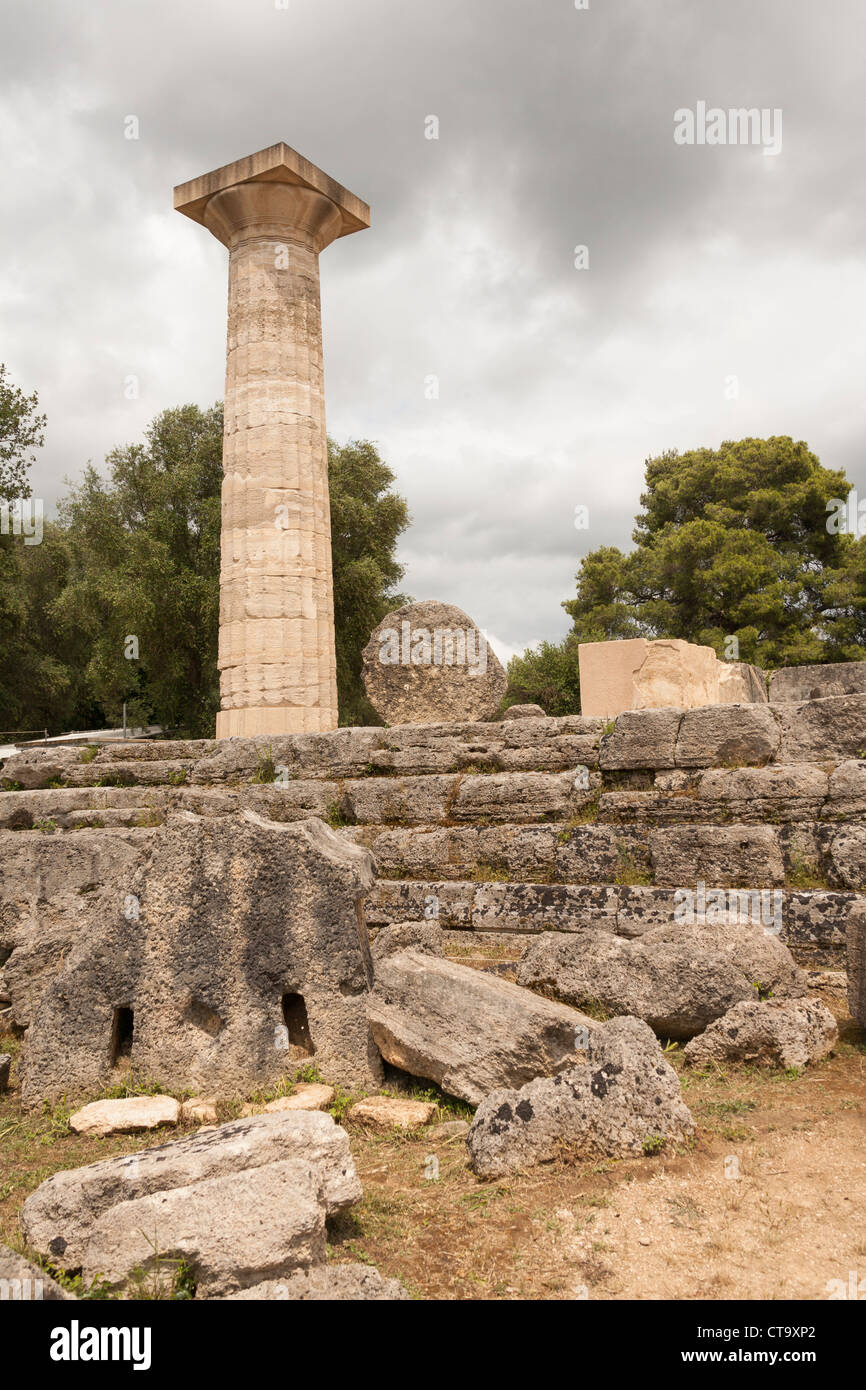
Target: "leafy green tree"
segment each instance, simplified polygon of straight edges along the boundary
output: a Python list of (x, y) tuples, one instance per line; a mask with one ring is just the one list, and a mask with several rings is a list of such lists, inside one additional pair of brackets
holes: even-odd
[(64, 622), (55, 607), (68, 582), (73, 561), (68, 534), (56, 524), (44, 522), (42, 544), (17, 547), (12, 591), (18, 622), (14, 634), (0, 644), (0, 725), (6, 729), (50, 729), (100, 727), (104, 717), (90, 690), (86, 676), (88, 653), (81, 630)]
[(329, 439), (328, 446), (338, 693), (341, 724), (375, 724), (380, 722), (365, 694), (361, 675), (363, 650), (374, 628), (388, 612), (409, 600), (395, 589), (405, 571), (395, 558), (396, 543), (410, 521), (406, 500), (391, 490), (395, 476), (381, 458), (375, 445), (368, 441), (351, 441), (342, 447)]
[[(20, 728), (26, 716), (34, 730), (40, 726), (39, 710), (33, 707), (28, 714), (27, 682), (33, 682), (40, 663), (28, 640), (28, 606), (23, 591), (23, 565), (34, 547), (24, 545), (22, 536), (13, 535), (11, 526), (7, 534), (0, 534), (0, 728), (9, 731)], [(0, 503), (30, 497), (31, 489), (27, 473), (35, 457), (34, 450), (44, 443), (45, 416), (38, 414), (38, 393), (27, 396), (9, 381), (5, 364), (0, 363)]]
[(577, 688), (576, 645), (580, 642), (641, 636), (682, 638), (714, 647), (721, 658), (729, 655), (729, 638), (737, 638), (739, 658), (770, 669), (800, 663), (854, 659), (864, 654), (858, 645), (866, 634), (866, 561), (863, 541), (828, 528), (828, 503), (847, 498), (851, 485), (841, 470), (826, 470), (805, 443), (784, 436), (723, 443), (718, 450), (669, 451), (646, 462), (646, 485), (633, 534), (634, 549), (626, 555), (612, 546), (589, 553), (578, 570), (576, 596), (563, 604), (574, 624), (562, 650), (567, 679), (557, 698), (570, 700)]
[(537, 648), (528, 650), (521, 656), (514, 656), (508, 664), (508, 685), (503, 707), (518, 703), (537, 703), (548, 715), (557, 716), (580, 712), (577, 652), (577, 644), (570, 633), (559, 645), (543, 641)]
[(43, 445), (46, 416), (38, 413), (38, 395), (35, 391), (28, 397), (8, 380), (6, 365), (0, 362), (0, 499), (29, 496), (31, 491), (26, 472), (36, 457), (32, 451)]
[[(119, 722), (124, 701), (131, 724), (153, 722), (197, 736), (212, 736), (219, 703), (217, 660), (222, 429), (222, 406), (206, 410), (190, 405), (164, 411), (152, 422), (143, 443), (114, 450), (108, 457), (107, 478), (89, 466), (60, 506), (59, 525), (47, 527), (45, 540), (12, 576), (8, 616), (0, 603), (0, 638), (7, 618), (17, 631), (28, 630), (27, 661), (9, 672), (8, 726), (24, 719), (53, 728)], [(393, 591), (403, 572), (393, 555), (396, 541), (409, 522), (405, 501), (391, 490), (394, 477), (370, 442), (353, 442), (341, 448), (329, 440), (337, 660), (341, 723), (376, 721), (360, 682), (361, 652), (374, 626), (390, 607), (405, 600)], [(3, 711), (3, 667), (0, 663), (0, 707)]]
[(217, 663), (222, 413), (220, 405), (204, 410), (188, 405), (163, 411), (146, 432), (145, 443), (117, 449), (108, 455), (109, 477), (104, 480), (91, 465), (60, 507), (60, 517), (74, 553), (72, 579), (54, 605), (58, 620), (83, 635), (88, 654), (86, 678), (107, 719), (116, 725), (126, 701), (129, 722), (145, 724), (151, 719), (197, 736), (212, 734), (219, 701)]

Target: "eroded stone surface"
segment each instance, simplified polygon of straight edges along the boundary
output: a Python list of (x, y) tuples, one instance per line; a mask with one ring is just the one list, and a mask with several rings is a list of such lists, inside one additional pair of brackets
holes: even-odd
[(145, 1279), (171, 1262), (184, 1261), (196, 1282), (198, 1297), (212, 1297), (325, 1262), (325, 1210), (320, 1200), (320, 1176), (314, 1166), (302, 1159), (292, 1158), (121, 1202), (102, 1213), (94, 1222), (86, 1243), (82, 1272), (86, 1284), (100, 1278), (111, 1288), (121, 1288), (135, 1273)]
[(701, 880), (709, 886), (744, 887), (762, 887), (784, 883), (784, 865), (777, 835), (771, 826), (673, 826), (651, 830), (649, 838), (649, 850), (657, 884), (691, 889)]
[(432, 1080), (448, 1093), (476, 1105), (495, 1086), (518, 1085), (531, 1077), (553, 1073), (572, 1061), (576, 1044), (595, 1023), (575, 1010), (540, 997), (518, 986), (434, 956), (407, 949), (377, 962), (375, 986), (368, 1003), (372, 1031), (384, 1059), (412, 1075)]
[(849, 1009), (852, 1017), (862, 1028), (866, 1028), (866, 904), (861, 901), (851, 911), (848, 918), (847, 943), (847, 992)]
[(858, 694), (866, 693), (866, 661), (792, 666), (773, 672), (769, 679), (769, 690), (770, 700), (777, 703), (796, 703), (839, 695)]
[(664, 941), (647, 944), (647, 935), (633, 941), (589, 930), (569, 935), (545, 933), (527, 948), (517, 972), (518, 984), (547, 993), (575, 1007), (614, 1015), (627, 1014), (644, 1020), (659, 1036), (678, 1039), (691, 1037), (730, 1009), (734, 1003), (757, 997), (746, 973), (720, 952), (695, 951), (691, 945)]
[(431, 600), (406, 605), (388, 614), (375, 629), (363, 654), (363, 679), (370, 702), (387, 724), (433, 723), (443, 720), (477, 720), (491, 717), (498, 708), (506, 688), (505, 672), (482, 633), (465, 613), (453, 605)]
[(16, 783), (21, 789), (28, 790), (46, 788), (54, 781), (62, 779), (69, 768), (80, 761), (80, 749), (51, 748), (47, 749), (26, 749), (4, 760), (0, 772), (0, 782)]
[(685, 1046), (684, 1055), (691, 1064), (704, 1065), (714, 1062), (739, 1061), (790, 1068), (801, 1067), (818, 1060), (830, 1052), (838, 1039), (838, 1029), (833, 1015), (819, 999), (807, 998), (754, 1001), (738, 1004)]
[(226, 1296), (231, 1299), (242, 1300), (314, 1301), (406, 1301), (411, 1297), (397, 1280), (384, 1278), (376, 1269), (364, 1264), (329, 1264), (294, 1273), (282, 1280), (267, 1281)]
[(565, 1149), (587, 1157), (622, 1157), (641, 1154), (671, 1140), (681, 1140), (694, 1132), (694, 1122), (682, 1099), (680, 1084), (648, 1026), (636, 1018), (618, 1018), (600, 1026), (590, 1035), (583, 1062), (550, 1078), (539, 1078), (516, 1090), (494, 1090), (478, 1108), (467, 1139), (471, 1167), (482, 1177), (497, 1179), (556, 1156)]
[(763, 765), (775, 758), (780, 746), (780, 730), (773, 713), (766, 704), (722, 705), (688, 710), (683, 717), (676, 742), (676, 766), (684, 768), (718, 767), (728, 764)]
[(423, 1128), (430, 1123), (436, 1112), (436, 1105), (431, 1102), (422, 1102), (400, 1097), (370, 1096), (354, 1104), (347, 1113), (347, 1120), (377, 1129), (389, 1130), (394, 1128), (411, 1131)]
[(4, 1246), (0, 1246), (0, 1302), (11, 1301), (75, 1301), (75, 1296), (55, 1281), (39, 1266)]
[(320, 1083), (297, 1083), (290, 1095), (279, 1097), (267, 1103), (244, 1105), (241, 1110), (241, 1117), (258, 1114), (273, 1114), (291, 1111), (326, 1111), (333, 1103), (336, 1095), (334, 1088)]
[(296, 1111), (238, 1120), (126, 1156), (108, 1159), (85, 1167), (61, 1171), (48, 1178), (25, 1201), (21, 1214), (22, 1231), (29, 1245), (64, 1268), (78, 1268), (83, 1262), (91, 1228), (100, 1215), (120, 1203), (217, 1178), (232, 1178), (249, 1169), (300, 1157), (315, 1168), (321, 1177), (321, 1199), (328, 1215), (360, 1201), (361, 1188), (350, 1152), (347, 1133), (326, 1113)]
[(249, 812), (213, 819), (177, 812), (154, 836), (148, 857), (125, 884), (117, 883), (111, 908), (89, 916), (40, 998), (30, 1025), (22, 1067), (24, 1103), (106, 1085), (111, 1074), (113, 1041), (119, 1018), (132, 1016), (131, 1061), (142, 1074), (159, 1076), (170, 1088), (240, 1095), (276, 1080), (303, 1057), (313, 1057), (329, 1079), (349, 1085), (374, 1083), (382, 1073), (366, 1020), (365, 997), (373, 971), (358, 901), (374, 883), (371, 855), (337, 836), (318, 820), (278, 825)]
[(164, 1126), (176, 1126), (180, 1117), (180, 1106), (178, 1101), (171, 1096), (159, 1095), (146, 1095), (120, 1099), (96, 1101), (83, 1107), (70, 1116), (69, 1125), (73, 1132), (100, 1138), (115, 1133), (133, 1133), (151, 1130)]

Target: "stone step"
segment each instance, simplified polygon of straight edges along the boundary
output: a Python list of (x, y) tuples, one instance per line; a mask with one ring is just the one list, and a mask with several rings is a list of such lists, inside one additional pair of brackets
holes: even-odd
[(635, 885), (655, 884), (686, 888), (702, 879), (708, 886), (759, 888), (787, 885), (791, 889), (837, 888), (858, 891), (866, 884), (866, 826), (860, 823), (803, 822), (789, 825), (741, 824), (678, 824), (655, 827), (598, 824), (391, 828), (349, 827), (340, 833), (372, 850), (382, 878), (533, 882)]
[[(200, 779), (201, 767), (190, 760), (144, 760), (139, 763), (118, 758), (106, 763), (50, 765), (60, 776), (41, 790), (0, 791), (0, 822), (29, 803), (43, 815), (93, 807), (180, 804), (219, 811), (221, 795), (225, 806), (266, 805), (273, 819), (288, 820), (315, 813), (337, 824), (408, 826), (555, 822), (624, 824), (646, 826), (704, 823), (840, 821), (862, 818), (866, 809), (866, 760), (849, 759), (837, 765), (806, 763), (747, 768), (599, 771), (580, 764), (559, 772), (448, 773), (350, 778), (298, 777), (281, 768), (273, 780), (207, 784)], [(130, 795), (149, 791), (157, 794), (184, 793), (165, 802), (147, 802)], [(73, 790), (84, 794), (75, 801)], [(209, 792), (212, 800), (199, 800)]]
[[(0, 830), (20, 832), (80, 831), (84, 827), (146, 827), (160, 824), (170, 811), (182, 809), (217, 817), (246, 807), (271, 820), (289, 822), (319, 815), (346, 837), (372, 850), (381, 876), (387, 878), (568, 883), (687, 886), (701, 879), (710, 886), (862, 889), (866, 882), (866, 827), (861, 820), (800, 820), (785, 824), (736, 823), (581, 823), (582, 811), (562, 820), (570, 800), (581, 796), (561, 774), (520, 774), (526, 804), (515, 807), (503, 788), (482, 803), (479, 783), (497, 786), (497, 778), (464, 778), (457, 791), (466, 795), (460, 814), (470, 816), (483, 804), (498, 814), (480, 818), (491, 823), (411, 826), (344, 825), (344, 812), (352, 802), (352, 789), (338, 801), (339, 785), (315, 780), (228, 789), (187, 787), (123, 788), (50, 788), (43, 791), (0, 793)], [(508, 820), (515, 810), (551, 818), (543, 823)], [(365, 814), (361, 798), (352, 803)]]
[[(476, 935), (503, 946), (510, 935), (517, 941), (545, 931), (570, 932), (593, 926), (625, 936), (640, 936), (646, 929), (676, 921), (683, 907), (679, 889), (655, 887), (620, 887), (609, 885), (563, 885), (512, 883), (478, 884), (467, 882), (433, 881), (390, 882), (379, 880), (364, 903), (367, 924), (372, 930), (400, 921), (435, 921), (446, 931), (450, 947), (465, 939), (470, 954), (477, 954)], [(820, 890), (729, 891), (720, 896), (707, 889), (702, 900), (696, 890), (691, 903), (695, 918), (750, 924), (772, 932), (801, 954), (834, 957), (845, 948), (847, 915), (865, 900), (857, 893)]]
[(761, 768), (714, 768), (696, 771), (679, 770), (656, 772), (652, 788), (612, 789), (605, 785), (598, 802), (598, 819), (602, 821), (648, 824), (706, 821), (715, 822), (776, 820), (788, 822), (815, 819), (839, 820), (862, 815), (866, 809), (866, 761), (849, 759), (835, 766), (805, 763), (769, 766)]
[[(98, 785), (100, 781), (145, 785), (176, 780), (204, 786), (272, 780), (282, 772), (288, 778), (334, 780), (375, 776), (426, 776), (451, 773), (564, 772), (580, 766), (610, 774), (615, 772), (784, 767), (796, 764), (834, 764), (861, 759), (866, 751), (866, 693), (834, 696), (799, 703), (707, 706), (699, 709), (626, 711), (613, 722), (575, 716), (380, 728), (342, 728), (329, 733), (276, 738), (111, 743), (84, 749), (61, 746), (31, 750), (4, 760), (0, 777), (32, 788), (58, 779), (70, 785)], [(795, 789), (795, 799), (807, 801), (823, 795), (817, 781), (810, 787), (807, 779)], [(44, 783), (32, 780), (34, 766), (41, 762), (49, 771)], [(720, 792), (721, 800), (738, 800), (739, 792)], [(746, 800), (764, 795), (745, 791)]]
[(601, 739), (598, 765), (604, 770), (649, 768), (656, 770), (824, 762), (860, 758), (866, 749), (866, 694), (852, 694), (788, 704), (750, 704), (707, 706), (684, 711), (673, 709), (628, 711), (618, 715), (613, 729)]
[(603, 728), (602, 720), (570, 716), (493, 722), (344, 728), (329, 733), (273, 738), (177, 741), (115, 742), (83, 749), (64, 747), (32, 750), (7, 760), (1, 774), (14, 782), (17, 768), (35, 756), (68, 769), (89, 767), (98, 775), (122, 777), (148, 763), (191, 764), (193, 782), (203, 785), (273, 779), (275, 769), (284, 768), (290, 777), (339, 778), (373, 775), (421, 775), (466, 771), (562, 771), (578, 764), (598, 767), (598, 746)]
[[(207, 789), (183, 784), (147, 787), (80, 785), (32, 791), (0, 792), (0, 826), (27, 828), (28, 818), (62, 818), (73, 812), (113, 809), (118, 811), (159, 810), (181, 807), (205, 814), (225, 814), (246, 805), (275, 820), (290, 821), (317, 814), (335, 825), (415, 825), (511, 822), (561, 822), (580, 816), (593, 808), (596, 793), (571, 772), (553, 773), (468, 774), (333, 781), (301, 778), (280, 783)], [(141, 765), (148, 773), (165, 765), (154, 762)]]

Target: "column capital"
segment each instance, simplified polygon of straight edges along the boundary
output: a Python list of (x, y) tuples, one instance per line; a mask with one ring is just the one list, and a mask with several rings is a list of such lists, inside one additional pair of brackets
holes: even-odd
[(320, 243), (318, 251), (335, 239), (370, 227), (370, 209), (364, 202), (282, 142), (177, 186), (174, 190), (174, 208), (207, 228), (227, 247), (241, 234), (255, 235), (257, 227), (275, 228), (296, 225)]

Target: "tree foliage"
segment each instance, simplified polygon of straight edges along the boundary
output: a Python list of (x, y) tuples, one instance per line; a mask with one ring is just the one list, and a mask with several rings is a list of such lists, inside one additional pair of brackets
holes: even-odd
[[(47, 726), (52, 731), (119, 723), (124, 702), (130, 724), (154, 722), (192, 736), (212, 736), (219, 703), (217, 660), (222, 466), (222, 405), (205, 410), (189, 405), (163, 411), (152, 423), (142, 443), (116, 449), (108, 457), (105, 477), (90, 465), (60, 505), (58, 523), (46, 525), (42, 546), (0, 548), (0, 722), (6, 729)], [(405, 501), (390, 489), (395, 477), (369, 442), (353, 442), (341, 448), (329, 440), (337, 660), (341, 723), (374, 719), (360, 680), (361, 652), (374, 626), (400, 596), (392, 591), (404, 572), (393, 556), (397, 540), (409, 521)]]
[(406, 500), (391, 490), (395, 475), (381, 459), (374, 444), (368, 441), (352, 441), (341, 447), (329, 439), (328, 447), (338, 694), (341, 725), (379, 723), (378, 717), (367, 699), (361, 676), (363, 650), (374, 628), (388, 612), (408, 600), (395, 589), (405, 571), (395, 558), (396, 543), (410, 521)]
[(0, 363), (0, 500), (31, 495), (27, 472), (35, 458), (33, 451), (44, 444), (45, 415), (38, 414), (38, 394), (34, 391), (29, 397), (9, 381), (5, 364)]
[[(828, 527), (828, 504), (847, 497), (851, 486), (842, 470), (826, 470), (805, 443), (781, 436), (723, 443), (718, 450), (669, 451), (646, 462), (646, 485), (633, 533), (634, 547), (627, 555), (615, 547), (602, 547), (584, 557), (578, 572), (576, 596), (563, 604), (574, 625), (558, 651), (563, 677), (553, 699), (577, 710), (577, 644), (583, 642), (642, 636), (680, 638), (713, 647), (721, 658), (730, 655), (732, 637), (737, 639), (739, 658), (769, 669), (801, 663), (862, 659), (866, 628), (866, 541)], [(543, 649), (513, 660), (509, 668), (510, 682), (526, 689), (543, 669), (552, 670), (552, 653)]]

